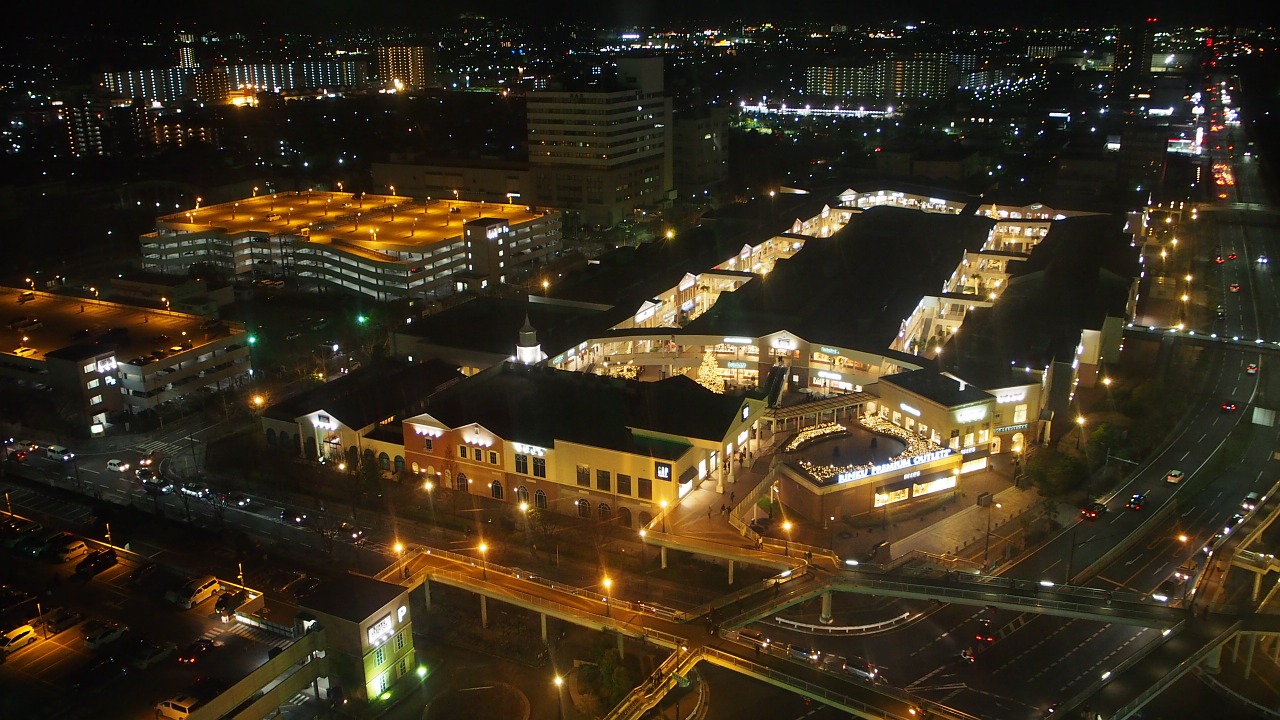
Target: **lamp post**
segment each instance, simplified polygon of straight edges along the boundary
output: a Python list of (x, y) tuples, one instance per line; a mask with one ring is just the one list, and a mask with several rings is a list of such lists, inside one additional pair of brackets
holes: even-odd
[(1078, 428), (1077, 441), (1076, 445), (1078, 451), (1081, 450), (1081, 438), (1084, 432), (1085, 418), (1081, 415), (1077, 415), (1076, 420)]
[(994, 509), (1002, 508), (1002, 503), (995, 503), (988, 506), (986, 533), (984, 546), (983, 565), (983, 573), (987, 572), (989, 567), (989, 554), (991, 534), (991, 530), (992, 514)]
[(558, 716), (560, 720), (564, 720), (563, 693), (564, 678), (557, 674), (554, 678), (553, 682), (557, 692), (559, 712)]
[(403, 544), (397, 541), (394, 545), (393, 548), (397, 555), (399, 567), (399, 575), (404, 576), (404, 548)]
[(793, 526), (789, 520), (783, 523), (782, 527), (785, 534), (784, 554), (789, 557), (789, 551), (790, 533)]
[(433, 491), (435, 487), (435, 484), (430, 478), (424, 481), (423, 487), (428, 496), (432, 524), (435, 524), (434, 501)]
[(665, 500), (661, 500), (659, 504), (661, 509), (662, 519), (662, 531), (665, 535), (666, 531), (666, 513), (668, 506), (668, 502)]
[(111, 531), (109, 523), (105, 523), (105, 537), (108, 547), (113, 545)]
[(487, 562), (486, 564), (488, 545), (482, 541), (477, 548), (481, 555), (482, 579), (487, 582)]
[(612, 581), (609, 577), (605, 576), (602, 581), (602, 585), (604, 589), (604, 601), (607, 617), (611, 617), (610, 600), (610, 592)]

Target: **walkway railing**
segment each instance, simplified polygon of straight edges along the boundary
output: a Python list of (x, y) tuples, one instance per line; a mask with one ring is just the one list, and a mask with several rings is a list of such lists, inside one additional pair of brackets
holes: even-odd
[(817, 625), (800, 622), (779, 617), (774, 618), (773, 622), (787, 628), (812, 634), (849, 635), (875, 632), (897, 626), (917, 616), (909, 612), (905, 612), (900, 615), (877, 623), (857, 626), (839, 626)]

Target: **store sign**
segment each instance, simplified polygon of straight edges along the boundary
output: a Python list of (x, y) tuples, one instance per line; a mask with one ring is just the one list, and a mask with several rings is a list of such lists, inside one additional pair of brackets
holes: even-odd
[(370, 646), (376, 646), (380, 645), (392, 636), (394, 632), (394, 621), (390, 613), (370, 626), (367, 631), (367, 638)]
[(996, 399), (998, 403), (1003, 404), (1015, 403), (1023, 401), (1026, 396), (1026, 391), (1024, 389), (1013, 391), (1005, 391), (996, 393)]
[(741, 410), (741, 417), (744, 421), (748, 419), (750, 414), (750, 406), (744, 405)]
[(794, 339), (788, 338), (775, 338), (772, 342), (773, 347), (783, 349), (793, 349), (795, 345)]
[(956, 420), (961, 423), (972, 423), (982, 421), (986, 416), (986, 407), (973, 407), (960, 410), (955, 413)]
[(827, 355), (832, 355), (836, 356), (840, 355), (839, 349), (824, 346), (819, 348), (821, 352)]
[(998, 434), (1021, 431), (1026, 429), (1030, 426), (1026, 423), (1022, 424), (1008, 426), (997, 428), (993, 431)]
[(728, 369), (747, 369), (748, 365), (746, 362), (738, 361), (729, 361), (727, 364)]
[(949, 447), (935, 451), (879, 465), (874, 465), (869, 468), (861, 468), (850, 472), (842, 473), (837, 476), (837, 483), (841, 484), (876, 475), (903, 469), (917, 465), (931, 462), (949, 457), (953, 452)]
[(725, 344), (744, 345), (749, 345), (753, 343), (753, 339), (742, 337), (727, 337), (722, 339)]
[(835, 381), (842, 381), (842, 374), (825, 371), (819, 371), (817, 374), (819, 378)]
[(920, 417), (922, 414), (920, 410), (913, 407), (904, 403), (900, 403), (900, 409), (907, 413), (916, 417)]
[(967, 455), (977, 451), (976, 446), (968, 446), (970, 447), (965, 447), (960, 450), (960, 455)]
[(513, 443), (513, 448), (516, 453), (538, 456), (545, 456), (546, 450), (541, 447), (517, 443)]
[(670, 481), (672, 478), (672, 468), (671, 463), (655, 462), (655, 477), (660, 480)]

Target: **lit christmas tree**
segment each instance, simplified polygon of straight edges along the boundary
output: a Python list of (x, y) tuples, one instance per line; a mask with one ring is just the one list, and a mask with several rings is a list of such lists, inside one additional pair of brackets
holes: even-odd
[(720, 377), (716, 359), (712, 350), (707, 348), (698, 371), (696, 381), (701, 385), (716, 393), (724, 393), (724, 380)]

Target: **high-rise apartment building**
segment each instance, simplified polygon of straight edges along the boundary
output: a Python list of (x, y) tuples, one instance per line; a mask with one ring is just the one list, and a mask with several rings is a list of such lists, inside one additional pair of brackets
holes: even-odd
[(669, 200), (672, 187), (671, 102), (664, 94), (662, 57), (620, 58), (616, 65), (616, 76), (609, 81), (574, 89), (562, 88), (530, 93), (527, 98), (529, 159), (533, 178), (534, 204), (575, 210), (584, 224), (609, 227)]
[(383, 46), (376, 49), (376, 70), (379, 81), (384, 84), (391, 84), (399, 81), (405, 88), (418, 89), (431, 86), (434, 72), (429, 66), (428, 60), (430, 55), (427, 49), (421, 46)]
[(143, 104), (154, 102), (169, 103), (178, 101), (186, 97), (186, 85), (188, 78), (196, 73), (196, 69), (191, 67), (172, 67), (159, 69), (110, 72), (103, 73), (100, 86), (109, 93)]
[(895, 57), (877, 61), (869, 65), (809, 67), (806, 74), (807, 91), (812, 94), (843, 97), (875, 99), (888, 101), (943, 97), (948, 96), (959, 83), (959, 71), (951, 56), (941, 53), (921, 53), (916, 55)]
[(1117, 79), (1133, 79), (1148, 74), (1151, 69), (1153, 55), (1156, 18), (1148, 18), (1139, 25), (1120, 28), (1117, 32), (1115, 38), (1114, 74)]

